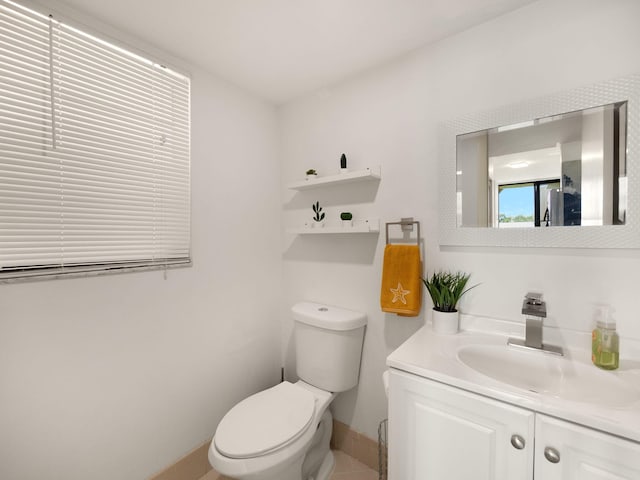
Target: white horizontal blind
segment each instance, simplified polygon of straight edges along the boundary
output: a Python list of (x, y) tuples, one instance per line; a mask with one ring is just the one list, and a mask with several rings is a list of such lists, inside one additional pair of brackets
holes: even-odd
[(190, 263), (190, 187), (189, 82), (187, 78), (71, 27), (3, 0), (0, 4), (0, 101), (2, 106), (0, 144), (0, 276), (17, 276), (181, 263)]

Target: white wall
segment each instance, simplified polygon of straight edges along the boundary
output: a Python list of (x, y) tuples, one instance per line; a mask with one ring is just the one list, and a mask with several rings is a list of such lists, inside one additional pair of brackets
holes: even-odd
[(140, 480), (160, 470), (212, 436), (222, 415), (241, 398), (280, 381), (281, 296), (280, 174), (277, 155), (277, 118), (275, 108), (199, 71), (192, 70), (192, 223), (193, 267), (169, 271), (166, 280), (160, 271), (98, 277), (0, 285), (0, 475), (1, 479)]
[[(344, 193), (337, 189), (301, 196), (283, 188), (284, 224), (294, 224), (310, 212), (311, 201), (324, 201), (328, 209), (340, 211), (342, 201), (354, 212), (377, 212), (383, 222), (413, 216), (423, 224), (427, 272), (440, 268), (462, 269), (472, 273), (472, 282), (481, 284), (462, 303), (463, 312), (519, 321), (522, 297), (529, 290), (543, 291), (548, 304), (548, 324), (581, 330), (590, 329), (591, 302), (607, 302), (615, 306), (620, 335), (640, 339), (640, 325), (637, 315), (635, 271), (640, 267), (640, 251), (471, 248), (438, 248), (438, 123), (465, 115), (640, 71), (637, 47), (640, 43), (640, 3), (635, 0), (542, 0), (534, 4), (423, 49), (393, 63), (365, 73), (356, 78), (282, 107), (283, 184), (300, 178), (310, 166), (328, 175), (336, 171), (340, 154), (346, 152), (351, 168), (382, 165), (382, 181), (377, 189)], [(369, 318), (359, 387), (337, 398), (332, 410), (337, 418), (375, 439), (378, 422), (386, 416), (386, 402), (380, 377), (385, 367), (385, 357), (424, 322), (431, 303), (425, 298), (422, 316), (412, 320), (379, 312), (379, 287), (385, 230), (376, 237), (286, 237), (284, 247), (284, 301), (286, 307), (300, 299), (309, 299), (366, 311)], [(286, 319), (283, 343), (289, 377), (294, 377), (290, 343), (291, 321)]]

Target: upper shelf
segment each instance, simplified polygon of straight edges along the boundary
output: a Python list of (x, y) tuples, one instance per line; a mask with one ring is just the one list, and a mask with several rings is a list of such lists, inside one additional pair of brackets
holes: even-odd
[(366, 168), (366, 169), (326, 176), (321, 176), (315, 179), (309, 180), (305, 180), (294, 182), (288, 185), (289, 190), (290, 189), (301, 191), (329, 185), (366, 181), (376, 181), (381, 179), (380, 168), (379, 166), (374, 168)]

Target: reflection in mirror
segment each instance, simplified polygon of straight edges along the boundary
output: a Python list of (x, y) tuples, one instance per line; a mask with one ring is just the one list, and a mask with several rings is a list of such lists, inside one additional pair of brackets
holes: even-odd
[(619, 102), (586, 109), (456, 136), (456, 223), (458, 227), (486, 227), (509, 228), (564, 226), (624, 225), (626, 219), (627, 199), (626, 136), (627, 120), (627, 102)]

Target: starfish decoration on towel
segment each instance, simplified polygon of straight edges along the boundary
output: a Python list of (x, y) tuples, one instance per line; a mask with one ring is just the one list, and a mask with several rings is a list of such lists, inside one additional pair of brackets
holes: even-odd
[(406, 305), (407, 303), (405, 296), (411, 293), (410, 291), (406, 290), (404, 290), (400, 282), (398, 285), (397, 289), (390, 288), (391, 292), (393, 293), (393, 297), (392, 302), (393, 303), (397, 302), (399, 300), (404, 304)]

